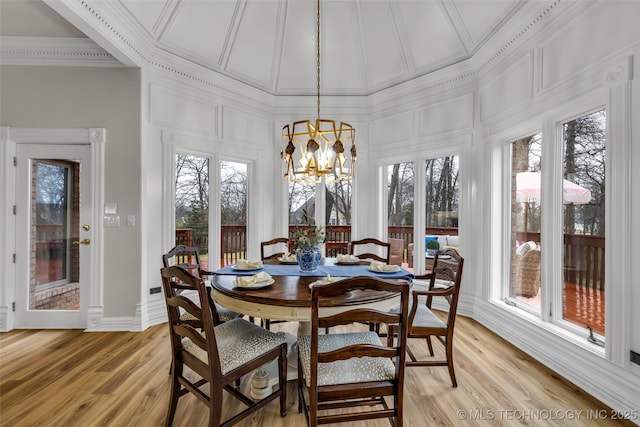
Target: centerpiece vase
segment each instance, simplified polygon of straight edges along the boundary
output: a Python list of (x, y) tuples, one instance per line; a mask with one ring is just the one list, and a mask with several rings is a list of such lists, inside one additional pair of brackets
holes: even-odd
[(315, 246), (305, 246), (303, 247), (298, 247), (295, 252), (297, 261), (299, 265), (301, 272), (316, 272), (321, 258), (321, 251), (319, 247)]

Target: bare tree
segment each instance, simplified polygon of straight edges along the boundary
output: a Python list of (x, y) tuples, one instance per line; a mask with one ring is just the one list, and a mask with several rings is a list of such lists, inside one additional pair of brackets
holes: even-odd
[(459, 201), (458, 182), (459, 174), (458, 161), (456, 156), (446, 156), (440, 158), (428, 159), (426, 165), (426, 205), (425, 209), (426, 213), (426, 222), (428, 226), (457, 226), (457, 214)]
[(564, 215), (565, 232), (574, 234), (576, 221), (582, 222), (583, 233), (605, 235), (605, 203), (606, 117), (606, 112), (602, 110), (581, 117), (565, 124), (564, 129), (564, 178), (591, 190), (592, 198), (590, 204), (577, 206), (571, 205), (565, 206)]
[(203, 254), (208, 252), (208, 229), (209, 207), (209, 158), (182, 153), (176, 153), (176, 162), (175, 190), (176, 206), (176, 228), (192, 228), (193, 244), (197, 246)]
[(247, 170), (245, 164), (241, 164), (222, 161), (221, 166), (220, 201), (221, 202), (220, 211), (222, 225), (246, 225), (247, 221)]
[(352, 187), (351, 182), (338, 182), (336, 183), (330, 183), (325, 185), (326, 193), (326, 217), (327, 221), (332, 221), (337, 225), (351, 225), (351, 191)]
[(390, 175), (388, 181), (388, 224), (394, 226), (409, 225), (413, 225), (413, 203), (414, 179), (414, 162), (402, 163), (392, 165)]

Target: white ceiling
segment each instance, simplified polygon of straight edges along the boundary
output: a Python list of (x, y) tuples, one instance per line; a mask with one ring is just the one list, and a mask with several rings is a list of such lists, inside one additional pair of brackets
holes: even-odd
[[(321, 0), (321, 90), (323, 94), (370, 94), (469, 58), (524, 2), (512, 0)], [(316, 87), (315, 35), (316, 31), (316, 2), (311, 0), (269, 0), (161, 1), (120, 0), (126, 11), (154, 42), (156, 47), (273, 94), (314, 94)]]
[[(315, 55), (316, 1), (310, 0), (86, 0), (91, 6), (107, 2), (118, 22), (109, 22), (110, 27), (142, 37), (162, 55), (174, 55), (272, 94), (283, 95), (313, 95), (316, 91), (316, 60)], [(326, 95), (368, 95), (427, 74), (468, 59), (523, 7), (527, 0), (321, 0), (321, 94)], [(14, 30), (24, 32), (18, 24)], [(145, 52), (151, 58), (153, 53)]]

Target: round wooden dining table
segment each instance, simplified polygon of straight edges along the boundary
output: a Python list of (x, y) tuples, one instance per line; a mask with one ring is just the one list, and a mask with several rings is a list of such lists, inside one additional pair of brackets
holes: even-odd
[[(311, 317), (311, 294), (309, 285), (316, 281), (326, 278), (326, 276), (290, 275), (271, 275), (274, 281), (271, 285), (260, 288), (254, 288), (236, 287), (235, 280), (238, 275), (217, 273), (211, 280), (213, 299), (219, 304), (234, 311), (251, 316), (279, 320), (309, 322)], [(399, 305), (399, 300), (390, 293), (370, 291), (358, 291), (345, 294), (342, 298), (337, 298), (331, 302), (331, 306), (322, 309), (322, 315), (328, 315), (339, 312), (354, 306), (365, 304), (370, 308), (375, 308), (385, 311), (389, 311)], [(337, 265), (334, 258), (325, 258), (320, 262), (324, 265)], [(350, 265), (346, 265), (341, 267), (345, 277), (352, 276), (349, 271)], [(277, 263), (277, 260), (270, 260), (265, 263)], [(387, 280), (405, 280), (407, 279), (390, 278)], [(368, 265), (368, 262), (361, 262), (360, 265)]]
[[(362, 261), (356, 264), (339, 265), (334, 258), (322, 258), (321, 264), (324, 268), (316, 275), (301, 274), (297, 265), (281, 266), (278, 260), (266, 260), (264, 269), (269, 271), (274, 283), (260, 288), (238, 287), (235, 281), (238, 275), (246, 275), (250, 273), (234, 271), (232, 267), (226, 267), (217, 271), (211, 280), (212, 296), (215, 302), (227, 308), (242, 314), (265, 319), (292, 321), (298, 321), (297, 337), (311, 333), (311, 297), (310, 284), (327, 277), (322, 271), (331, 271), (336, 277), (353, 277), (357, 271), (374, 277), (375, 273), (369, 272), (362, 266), (368, 266), (369, 262)], [(321, 316), (334, 314), (364, 303), (369, 308), (376, 308), (382, 311), (389, 311), (399, 306), (400, 302), (399, 297), (387, 292), (365, 291), (348, 292), (342, 297), (332, 300), (331, 305), (321, 309)], [(296, 337), (290, 334), (286, 334), (289, 345), (287, 380), (297, 379), (297, 362)], [(268, 377), (270, 386), (277, 382), (277, 367), (273, 364), (259, 374)], [(412, 273), (402, 270), (394, 276), (406, 274), (407, 277), (386, 277), (387, 280), (405, 281), (413, 277)], [(252, 396), (260, 396), (262, 392), (254, 388), (252, 381)], [(385, 278), (384, 274), (376, 276)], [(275, 274), (279, 271), (286, 274)]]

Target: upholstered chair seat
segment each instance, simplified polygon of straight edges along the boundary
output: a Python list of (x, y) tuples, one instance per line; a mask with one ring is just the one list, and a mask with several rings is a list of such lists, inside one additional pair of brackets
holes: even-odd
[[(284, 332), (271, 332), (259, 326), (241, 319), (233, 319), (214, 327), (222, 374), (224, 375), (276, 347), (286, 342)], [(196, 345), (189, 338), (183, 338), (182, 343), (185, 350), (204, 362), (208, 363), (206, 351)]]
[[(353, 358), (318, 365), (318, 385), (321, 386), (338, 384), (393, 380), (395, 376), (395, 366), (390, 359), (376, 358), (368, 358)], [(360, 333), (319, 335), (319, 341), (318, 348), (320, 352), (327, 352), (355, 344), (369, 344), (383, 346), (376, 332), (363, 332)], [(300, 359), (307, 385), (310, 386), (311, 368), (310, 369), (311, 349), (310, 335), (300, 337), (298, 342)]]

